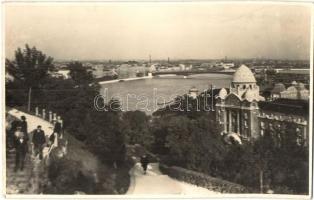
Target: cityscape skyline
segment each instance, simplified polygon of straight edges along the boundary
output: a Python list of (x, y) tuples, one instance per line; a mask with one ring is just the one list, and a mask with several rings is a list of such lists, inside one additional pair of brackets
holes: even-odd
[[(153, 60), (167, 59), (168, 56), (171, 60), (184, 59), (221, 59), (225, 57), (242, 59), (253, 58), (300, 60), (308, 60), (310, 56), (310, 30), (311, 8), (301, 4), (269, 4), (255, 3), (247, 4), (237, 3), (233, 4), (193, 3), (131, 3), (105, 3), (95, 7), (91, 4), (76, 6), (72, 4), (60, 4), (49, 6), (44, 4), (30, 5), (26, 4), (18, 5), (12, 3), (6, 4), (5, 15), (5, 27), (6, 57), (10, 59), (14, 56), (14, 50), (19, 47), (23, 48), (26, 43), (39, 49), (58, 60), (132, 60), (137, 59), (148, 60), (150, 54)], [(67, 9), (72, 5), (71, 10)]]

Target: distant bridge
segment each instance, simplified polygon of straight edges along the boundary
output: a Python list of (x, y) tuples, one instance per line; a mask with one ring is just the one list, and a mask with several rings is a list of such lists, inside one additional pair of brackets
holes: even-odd
[(220, 74), (233, 75), (235, 71), (235, 70), (222, 71), (212, 70), (205, 70), (203, 71), (193, 70), (191, 71), (163, 71), (153, 72), (152, 74), (153, 76), (162, 75), (173, 74), (177, 75), (181, 75), (186, 76), (194, 74), (203, 74), (205, 73)]

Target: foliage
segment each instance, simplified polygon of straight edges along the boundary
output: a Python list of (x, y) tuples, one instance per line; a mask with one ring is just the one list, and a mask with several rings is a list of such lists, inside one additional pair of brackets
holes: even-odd
[(138, 111), (130, 111), (123, 113), (122, 119), (124, 123), (124, 128), (123, 128), (125, 133), (127, 142), (130, 144), (139, 144), (147, 148), (148, 149), (150, 149), (154, 138), (153, 137), (150, 130), (150, 117), (147, 116), (144, 112)]
[(48, 70), (53, 69), (53, 60), (51, 57), (47, 57), (45, 54), (38, 50), (34, 47), (30, 48), (26, 43), (24, 51), (18, 48), (15, 53), (15, 60), (13, 61), (6, 59), (6, 68), (9, 74), (13, 76), (17, 80), (23, 82), (27, 87), (31, 87), (38, 86), (47, 78), (48, 74)]
[(51, 183), (44, 189), (44, 193), (49, 194), (73, 194), (78, 191), (83, 192), (89, 194), (93, 194), (95, 187), (95, 182), (92, 176), (84, 174), (82, 170), (82, 164), (78, 162), (75, 162), (66, 158), (63, 158), (55, 160), (49, 165), (48, 172), (48, 177)]
[(158, 120), (158, 121), (153, 132), (155, 136), (155, 152), (160, 153), (169, 152), (165, 163), (172, 165), (176, 165), (203, 172), (210, 173), (215, 171), (215, 166), (219, 166), (220, 159), (223, 155), (224, 151), (223, 152), (224, 145), (213, 126), (214, 122), (209, 115), (205, 115), (196, 119), (191, 119), (186, 116), (169, 117), (165, 120)]
[(84, 67), (82, 63), (78, 62), (72, 62), (67, 65), (70, 71), (69, 75), (75, 83), (77, 85), (82, 85), (87, 84), (93, 81), (93, 76), (91, 72), (89, 71), (87, 71), (86, 67)]
[(266, 131), (264, 135), (255, 140), (249, 141), (243, 141), (242, 145), (235, 144), (231, 145), (224, 144), (221, 137), (215, 129), (215, 123), (214, 116), (209, 113), (201, 112), (197, 115), (187, 114), (181, 114), (174, 112), (161, 115), (153, 120), (152, 127), (152, 132), (154, 136), (153, 148), (154, 152), (162, 155), (162, 162), (166, 164), (179, 166), (208, 174), (215, 177), (218, 177), (253, 188), (258, 192), (260, 188), (261, 174), (263, 179), (264, 193), (269, 188), (277, 192), (304, 194), (308, 194), (308, 149), (300, 139), (296, 131), (297, 127), (292, 124), (279, 128), (275, 124), (273, 129)]
[(48, 71), (53, 69), (53, 60), (51, 57), (47, 57), (45, 54), (38, 50), (34, 47), (30, 48), (26, 43), (25, 49), (21, 50), (19, 47), (15, 52), (15, 59), (12, 61), (8, 59), (5, 60), (5, 65), (7, 73), (13, 77), (13, 81), (8, 81), (6, 85), (6, 99), (9, 105), (15, 105), (13, 104), (22, 105), (26, 105), (27, 99), (27, 91), (30, 99), (31, 93), (30, 89), (37, 90), (42, 88), (42, 86), (48, 77)]

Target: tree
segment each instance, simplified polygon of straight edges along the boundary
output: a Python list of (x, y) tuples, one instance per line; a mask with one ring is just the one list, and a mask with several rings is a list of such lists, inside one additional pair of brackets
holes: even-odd
[(86, 70), (88, 69), (87, 68), (83, 66), (84, 65), (80, 62), (72, 62), (67, 65), (70, 71), (69, 75), (75, 83), (75, 84), (79, 86), (88, 84), (92, 82), (93, 78), (93, 76), (91, 72)]
[(123, 114), (122, 119), (124, 123), (125, 127), (124, 126), (124, 131), (127, 138), (128, 143), (133, 144), (140, 144), (148, 149), (150, 149), (153, 141), (153, 136), (150, 131), (149, 125), (149, 121), (150, 119), (144, 112), (138, 111), (129, 111), (124, 113)]
[(48, 76), (48, 71), (53, 68), (53, 58), (47, 56), (43, 53), (34, 47), (30, 48), (26, 43), (24, 51), (19, 48), (15, 51), (15, 60), (11, 61), (7, 58), (5, 64), (9, 74), (13, 76), (14, 80), (18, 81), (28, 89), (28, 111), (30, 111), (31, 105), (32, 88), (40, 88), (43, 82)]

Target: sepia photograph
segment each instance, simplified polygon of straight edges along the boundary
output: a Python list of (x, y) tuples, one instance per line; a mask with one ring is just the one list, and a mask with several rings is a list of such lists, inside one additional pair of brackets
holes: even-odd
[(3, 122), (3, 192), (6, 198), (60, 198), (66, 195), (71, 198), (113, 197), (130, 198), (138, 197), (159, 198), (215, 198), (236, 197), (308, 199), (312, 196), (312, 148), (313, 42), (312, 3), (256, 1), (219, 2), (215, 1), (187, 2), (20, 2), (6, 1), (1, 3), (3, 8), (2, 44)]

